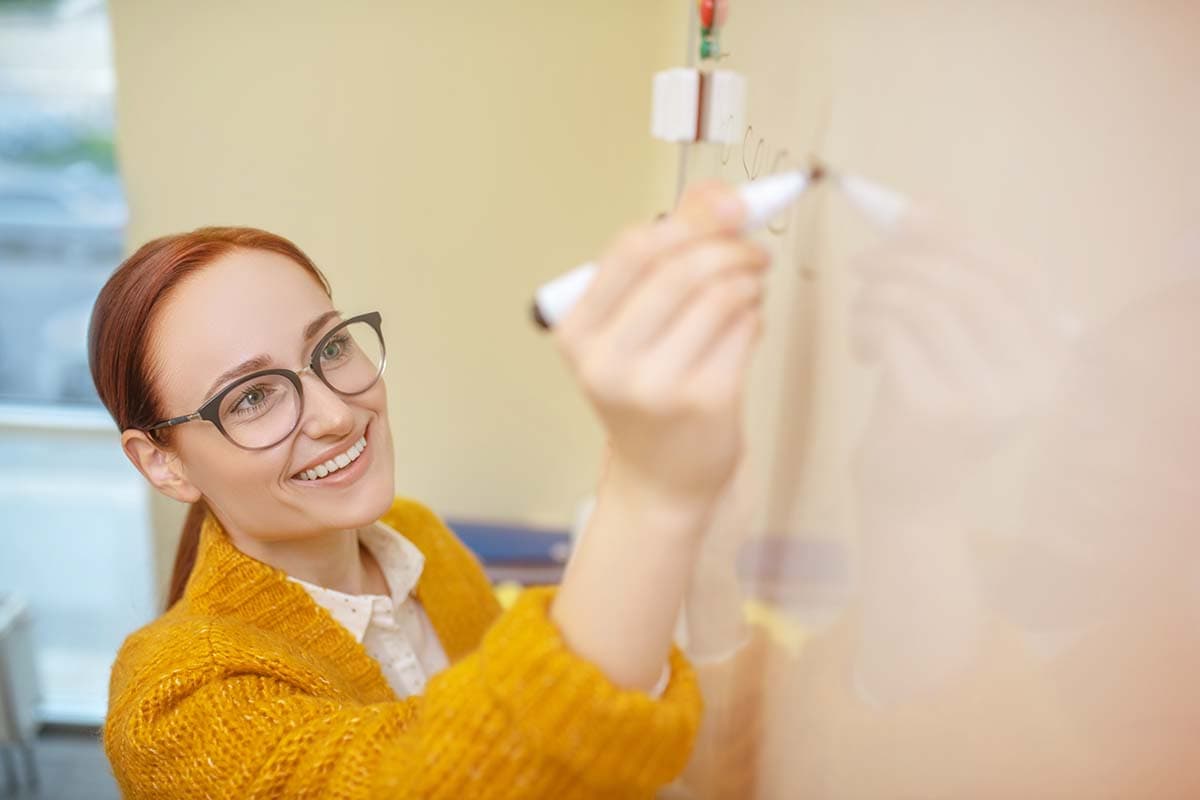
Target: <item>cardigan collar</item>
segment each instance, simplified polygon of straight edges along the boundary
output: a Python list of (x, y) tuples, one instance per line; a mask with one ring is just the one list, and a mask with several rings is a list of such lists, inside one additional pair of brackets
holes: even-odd
[[(210, 509), (202, 522), (195, 564), (182, 599), (195, 613), (233, 619), (281, 635), (317, 656), (326, 659), (341, 670), (367, 701), (394, 700), (395, 696), (376, 661), (368, 655), (362, 645), (295, 581), (289, 579), (285, 572), (245, 554), (234, 546), (227, 533)], [(464, 654), (464, 649), (448, 628), (446, 614), (429, 613), (430, 619), (452, 662)], [(418, 579), (416, 593), (436, 605), (438, 588), (426, 579), (432, 570), (426, 569)], [(430, 543), (418, 535), (412, 543), (432, 567)]]

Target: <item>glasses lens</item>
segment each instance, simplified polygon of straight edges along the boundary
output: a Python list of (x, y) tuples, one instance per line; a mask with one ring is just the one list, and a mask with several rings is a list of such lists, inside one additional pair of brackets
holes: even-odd
[(220, 412), (221, 423), (228, 436), (239, 445), (250, 448), (263, 448), (278, 443), (292, 431), (297, 423), (301, 406), (299, 394), (292, 382), (282, 375), (266, 375), (247, 379), (233, 388), (222, 401)]
[(321, 372), (328, 384), (339, 392), (346, 394), (357, 394), (371, 387), (379, 377), (383, 367), (384, 345), (379, 335), (369, 323), (359, 321), (339, 329), (323, 343), (317, 355)]

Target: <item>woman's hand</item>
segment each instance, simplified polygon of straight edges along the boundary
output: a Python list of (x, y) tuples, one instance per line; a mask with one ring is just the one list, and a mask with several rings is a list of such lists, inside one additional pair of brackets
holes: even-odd
[(716, 503), (737, 468), (743, 450), (741, 404), (749, 359), (759, 332), (763, 274), (768, 261), (767, 252), (737, 235), (744, 212), (737, 193), (717, 183), (687, 190), (676, 212), (660, 222), (626, 230), (598, 261), (599, 271), (587, 293), (556, 328), (555, 339), (609, 435), (609, 453), (593, 510), (550, 610), (571, 649), (599, 666), (618, 685), (643, 689), (654, 686), (664, 670), (676, 622), (700, 545)]
[(659, 504), (704, 517), (734, 472), (742, 452), (741, 404), (747, 366), (760, 329), (764, 271), (769, 259), (765, 249), (737, 234), (744, 211), (734, 190), (712, 182), (688, 189), (675, 213), (655, 223), (625, 230), (598, 260), (598, 276), (573, 310), (555, 329), (555, 340), (607, 432), (611, 454), (607, 476)]

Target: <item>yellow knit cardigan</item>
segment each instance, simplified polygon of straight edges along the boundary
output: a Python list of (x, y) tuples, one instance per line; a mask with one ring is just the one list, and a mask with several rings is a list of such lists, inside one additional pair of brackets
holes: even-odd
[(128, 798), (282, 798), (647, 798), (683, 770), (699, 723), (702, 703), (693, 670), (676, 648), (671, 652), (671, 681), (660, 700), (613, 685), (596, 666), (571, 653), (547, 615), (554, 589), (529, 589), (503, 614), (477, 561), (433, 513), (418, 503), (398, 498), (383, 520), (415, 544), (427, 558), (417, 591), (452, 664), (430, 680), (424, 695), (398, 700), (375, 662), (355, 639), (286, 574), (236, 550), (211, 512), (204, 521), (196, 564), (184, 596), (163, 616), (128, 637), (113, 664), (104, 745), (122, 792)]

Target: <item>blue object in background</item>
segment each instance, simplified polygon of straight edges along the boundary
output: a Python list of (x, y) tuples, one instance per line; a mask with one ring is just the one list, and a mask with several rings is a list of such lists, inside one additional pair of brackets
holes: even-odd
[(571, 549), (571, 539), (568, 531), (513, 524), (457, 519), (448, 519), (447, 524), (483, 563), (486, 573), (494, 582), (513, 581), (523, 584), (550, 584), (559, 582)]

